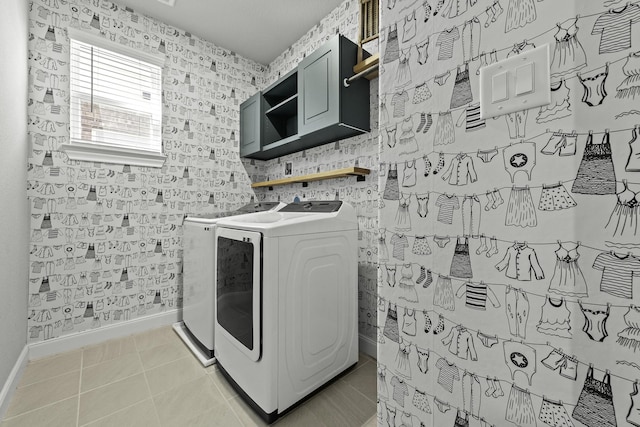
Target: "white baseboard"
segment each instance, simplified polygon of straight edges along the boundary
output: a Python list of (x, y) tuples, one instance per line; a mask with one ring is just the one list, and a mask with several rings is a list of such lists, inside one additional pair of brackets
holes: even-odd
[(81, 348), (87, 346), (98, 344), (111, 339), (119, 338), (157, 328), (171, 325), (179, 320), (178, 309), (170, 311), (151, 315), (124, 322), (108, 325), (97, 329), (84, 331), (28, 345), (29, 349), (29, 360), (31, 360), (56, 354)]
[(366, 354), (375, 359), (377, 359), (377, 342), (363, 335), (359, 335), (359, 351)]
[(16, 389), (22, 376), (22, 374), (28, 362), (29, 349), (27, 345), (25, 345), (0, 392), (0, 420), (3, 419), (14, 392)]

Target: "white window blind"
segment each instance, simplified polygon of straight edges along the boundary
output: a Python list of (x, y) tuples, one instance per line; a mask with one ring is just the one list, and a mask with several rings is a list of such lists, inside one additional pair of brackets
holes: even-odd
[(150, 55), (117, 45), (109, 46), (109, 42), (91, 34), (70, 31), (70, 121), (71, 143), (84, 146), (91, 144), (97, 149), (122, 150), (127, 153), (147, 153), (155, 155), (162, 154), (162, 69), (161, 60)]

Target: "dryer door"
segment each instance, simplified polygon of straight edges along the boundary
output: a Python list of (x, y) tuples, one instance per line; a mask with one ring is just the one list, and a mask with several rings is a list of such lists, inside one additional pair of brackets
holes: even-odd
[(252, 361), (259, 361), (261, 354), (261, 261), (262, 237), (260, 233), (250, 231), (230, 229), (219, 227), (216, 232), (216, 321), (225, 337)]

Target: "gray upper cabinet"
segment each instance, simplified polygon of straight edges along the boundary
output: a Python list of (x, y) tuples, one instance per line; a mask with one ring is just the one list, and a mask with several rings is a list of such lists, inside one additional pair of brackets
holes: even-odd
[(338, 38), (336, 37), (301, 62), (298, 66), (298, 83), (300, 90), (299, 96), (303, 100), (298, 118), (299, 129), (304, 133), (308, 133), (319, 130), (339, 121), (339, 92), (334, 88), (338, 88), (339, 66), (340, 61), (339, 54)]
[(262, 95), (258, 92), (241, 104), (240, 109), (240, 156), (244, 157), (249, 156), (261, 150), (261, 142), (262, 112), (261, 101)]
[[(261, 92), (243, 103), (240, 109), (241, 129), (240, 138), (241, 148), (240, 155), (244, 157), (267, 160), (370, 131), (370, 114), (369, 81), (365, 79), (354, 80), (347, 88), (343, 84), (343, 80), (353, 75), (353, 68), (357, 60), (357, 45), (341, 35), (336, 35), (327, 41), (324, 45), (301, 61), (298, 67)], [(243, 115), (251, 115), (259, 111), (259, 128), (253, 127), (254, 119), (243, 119)], [(262, 95), (253, 103), (261, 106), (256, 109), (252, 103), (253, 98)], [(245, 131), (245, 125), (252, 128)], [(260, 141), (257, 149), (256, 140)], [(257, 134), (251, 133), (257, 129)], [(365, 58), (369, 56), (365, 51)]]
[(302, 134), (310, 134), (314, 132), (323, 130), (327, 133), (322, 133), (316, 136), (322, 138), (329, 138), (326, 142), (370, 131), (369, 92), (369, 81), (365, 79), (356, 80), (347, 87), (343, 86), (343, 80), (353, 75), (353, 67), (357, 61), (357, 45), (342, 35), (336, 35), (326, 42), (323, 46), (301, 61), (298, 67), (298, 85), (300, 89), (299, 95), (302, 101), (299, 106), (298, 126)]

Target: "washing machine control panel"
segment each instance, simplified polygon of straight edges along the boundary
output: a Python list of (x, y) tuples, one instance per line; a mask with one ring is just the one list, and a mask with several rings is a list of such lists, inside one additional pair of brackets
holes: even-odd
[(298, 202), (291, 203), (281, 209), (280, 212), (302, 212), (325, 213), (338, 212), (342, 204), (342, 201), (302, 201)]

